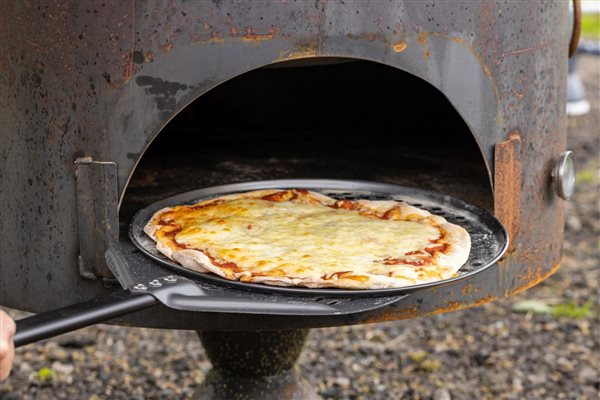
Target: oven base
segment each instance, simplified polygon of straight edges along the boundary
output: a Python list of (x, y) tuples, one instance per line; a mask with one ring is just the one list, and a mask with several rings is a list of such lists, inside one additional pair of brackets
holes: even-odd
[(311, 399), (319, 397), (313, 389), (300, 375), (295, 366), (305, 342), (308, 332), (307, 328), (299, 330), (248, 332), (197, 332), (200, 338), (213, 367), (202, 384), (198, 388), (194, 394), (193, 399), (212, 400), (238, 399), (249, 400), (290, 399)]

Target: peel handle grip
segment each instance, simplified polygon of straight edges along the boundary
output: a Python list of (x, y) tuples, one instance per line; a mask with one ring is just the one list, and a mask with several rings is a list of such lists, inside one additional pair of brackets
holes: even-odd
[(41, 313), (16, 321), (16, 333), (13, 338), (15, 348), (28, 344), (109, 320), (116, 317), (144, 309), (159, 303), (151, 294), (133, 293), (123, 290), (119, 290), (106, 296), (75, 304), (59, 309)]

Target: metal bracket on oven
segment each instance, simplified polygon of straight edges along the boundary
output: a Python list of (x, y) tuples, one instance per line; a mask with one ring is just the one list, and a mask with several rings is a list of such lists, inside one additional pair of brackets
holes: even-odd
[(510, 246), (507, 253), (513, 252), (516, 247), (516, 237), (519, 231), (520, 219), (520, 193), (521, 181), (520, 176), (521, 172), (520, 161), (520, 157), (521, 139), (517, 132), (513, 132), (507, 140), (496, 144), (495, 149), (494, 190), (494, 207), (495, 215), (508, 231), (508, 235), (510, 239)]
[(104, 254), (111, 244), (117, 242), (119, 229), (118, 214), (118, 200), (117, 167), (116, 163), (112, 162), (94, 161), (91, 157), (77, 158), (75, 162), (76, 171), (78, 219), (80, 250), (78, 260), (80, 274), (85, 278), (92, 279), (114, 277), (106, 265)]

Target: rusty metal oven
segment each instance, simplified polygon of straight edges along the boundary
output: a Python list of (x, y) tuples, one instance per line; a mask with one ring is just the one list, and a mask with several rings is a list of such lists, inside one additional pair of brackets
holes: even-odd
[(127, 229), (136, 211), (170, 195), (217, 185), (275, 179), (330, 179), (363, 180), (415, 187), (449, 195), (493, 212), (509, 233), (510, 247), (502, 259), (478, 275), (434, 289), (423, 288), (374, 311), (340, 318), (309, 316), (291, 319), (285, 316), (181, 311), (162, 306), (116, 318), (112, 323), (161, 328), (201, 330), (206, 346), (216, 340), (212, 332), (241, 331), (260, 342), (266, 336), (288, 343), (275, 331), (412, 318), (475, 306), (525, 290), (551, 275), (559, 266), (563, 228), (563, 202), (553, 190), (553, 173), (566, 144), (566, 65), (570, 30), (567, 4), (532, 2), (301, 2), (53, 2), (3, 2), (0, 15), (2, 114), (1, 178), (1, 289), (2, 304), (38, 313), (101, 296), (119, 286), (104, 258), (107, 248), (128, 242)]

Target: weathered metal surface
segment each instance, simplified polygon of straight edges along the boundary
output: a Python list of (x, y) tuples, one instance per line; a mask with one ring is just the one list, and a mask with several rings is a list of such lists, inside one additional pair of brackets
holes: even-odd
[(76, 167), (77, 202), (79, 237), (79, 246), (78, 265), (81, 276), (88, 279), (107, 278), (113, 278), (112, 274), (105, 262), (105, 254), (108, 248), (118, 240), (119, 231), (118, 208), (117, 170), (116, 163), (95, 161), (88, 157), (86, 158), (78, 158), (75, 163)]
[(315, 399), (319, 397), (313, 387), (299, 375), (295, 365), (308, 334), (308, 330), (283, 330), (279, 331), (245, 332), (197, 332), (213, 366), (205, 379), (195, 392), (193, 398), (199, 400), (226, 400), (235, 398), (241, 400), (276, 400)]
[(582, 25), (582, 17), (581, 0), (572, 0), (573, 5), (572, 16), (572, 21), (571, 38), (569, 43), (568, 54), (570, 59), (576, 52), (580, 40)]
[(520, 172), (521, 174), (520, 151), (520, 138), (518, 134), (512, 133), (508, 140), (496, 144), (495, 151), (494, 180), (494, 208), (496, 217), (502, 222), (503, 226), (507, 229), (511, 243), (508, 251), (511, 252), (516, 249), (517, 235), (521, 221), (520, 214), (520, 202), (521, 196), (520, 189), (521, 185)]
[(277, 329), (285, 323), (298, 327), (336, 325), (411, 317), (471, 306), (518, 291), (547, 276), (560, 260), (564, 205), (552, 192), (549, 173), (557, 155), (565, 150), (566, 53), (569, 37), (568, 2), (360, 2), (343, 4), (331, 2), (137, 2), (17, 1), (0, 3), (0, 118), (3, 122), (0, 153), (1, 249), (0, 289), (2, 304), (38, 312), (87, 299), (105, 291), (102, 282), (82, 279), (78, 272), (79, 238), (77, 216), (77, 194), (73, 160), (84, 155), (118, 163), (119, 196), (123, 197), (127, 182), (147, 146), (171, 118), (199, 96), (242, 73), (277, 62), (311, 57), (343, 57), (374, 61), (401, 69), (426, 81), (446, 96), (470, 129), (481, 150), (488, 172), (494, 171), (494, 147), (516, 130), (521, 134), (521, 225), (513, 251), (499, 267), (462, 284), (415, 294), (386, 310), (352, 318), (279, 320), (275, 318), (241, 317), (229, 320), (217, 314), (157, 312), (136, 314), (120, 322), (134, 325), (188, 328), (209, 326), (213, 329)]

